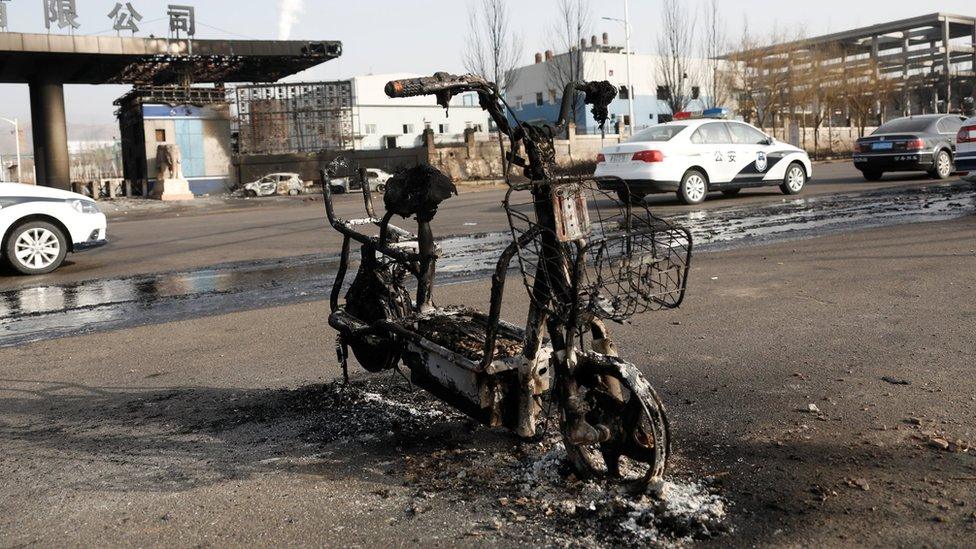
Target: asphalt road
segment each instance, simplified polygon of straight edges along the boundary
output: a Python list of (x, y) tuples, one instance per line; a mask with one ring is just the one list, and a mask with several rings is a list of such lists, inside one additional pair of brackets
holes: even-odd
[[(542, 444), (521, 444), (504, 434), (475, 427), (397, 386), (390, 374), (377, 375), (358, 401), (318, 386), (339, 376), (325, 301), (308, 301), (0, 348), (0, 546), (99, 545), (531, 546), (648, 544), (625, 526), (629, 517), (611, 503), (588, 508), (565, 505), (594, 498), (593, 488), (556, 475), (540, 493), (535, 453)], [(672, 480), (693, 483), (708, 479), (709, 490), (727, 502), (726, 532), (701, 543), (716, 546), (970, 546), (976, 532), (976, 380), (971, 371), (976, 359), (976, 215), (955, 220), (890, 226), (696, 255), (686, 302), (680, 310), (646, 315), (613, 330), (622, 355), (638, 364), (668, 405), (675, 439)], [(45, 283), (310, 253), (333, 246), (314, 204), (269, 202), (229, 212), (114, 223), (118, 245), (84, 257)], [(503, 224), (497, 190), (463, 196), (441, 212), (442, 234), (490, 230)], [(437, 302), (486, 306), (487, 284), (479, 281), (440, 287)], [(865, 190), (876, 186), (825, 177), (846, 167), (828, 164), (810, 195)], [(708, 209), (737, 204), (776, 204), (783, 196), (757, 191), (706, 203)], [(526, 313), (525, 293), (515, 284), (506, 297), (503, 317), (516, 321)], [(662, 197), (656, 211), (666, 215), (689, 212)], [(353, 212), (357, 202), (347, 196), (343, 212)], [(666, 542), (683, 533), (672, 530), (656, 540)]]
[[(0, 273), (0, 289), (168, 271), (186, 270), (227, 262), (289, 257), (338, 251), (341, 239), (326, 224), (321, 197), (284, 197), (252, 200), (234, 200), (205, 208), (166, 209), (153, 214), (153, 210), (135, 209), (126, 215), (112, 214), (109, 227), (110, 245), (104, 248), (70, 257), (67, 265), (50, 275), (27, 278)], [(467, 192), (444, 203), (434, 221), (435, 237), (441, 237), (503, 230), (507, 223), (501, 204), (505, 190), (494, 188)], [(879, 183), (866, 183), (849, 162), (817, 163), (813, 179), (801, 196), (818, 196), (908, 185), (927, 185), (935, 183), (922, 174), (890, 175)], [(699, 206), (683, 206), (670, 194), (654, 195), (648, 199), (655, 213), (663, 217), (729, 207), (776, 203), (785, 198), (776, 187), (744, 190), (739, 196), (710, 195), (708, 201)], [(361, 198), (351, 195), (337, 197), (337, 214), (343, 218), (363, 217)]]

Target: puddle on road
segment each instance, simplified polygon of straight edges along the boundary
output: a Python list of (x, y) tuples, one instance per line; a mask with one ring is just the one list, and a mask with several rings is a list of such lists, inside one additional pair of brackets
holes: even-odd
[[(103, 330), (159, 323), (252, 309), (324, 299), (329, 293), (337, 264), (336, 254), (322, 254), (284, 259), (231, 263), (193, 271), (150, 275), (0, 291), (0, 347)], [(807, 238), (840, 231), (916, 222), (946, 220), (976, 213), (976, 187), (965, 182), (922, 188), (884, 190), (858, 194), (785, 199), (773, 204), (754, 205), (693, 212), (672, 216), (671, 221), (688, 226), (693, 232), (697, 251), (735, 248), (788, 239)], [(439, 283), (449, 283), (487, 277), (494, 269), (499, 253), (512, 241), (509, 232), (499, 232), (440, 239), (443, 256), (438, 266)]]

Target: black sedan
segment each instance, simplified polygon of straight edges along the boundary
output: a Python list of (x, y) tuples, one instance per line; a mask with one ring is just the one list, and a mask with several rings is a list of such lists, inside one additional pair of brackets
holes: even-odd
[(891, 120), (881, 126), (870, 135), (858, 139), (854, 146), (854, 164), (869, 182), (880, 180), (884, 172), (925, 171), (933, 178), (946, 179), (954, 172), (953, 159), (955, 152), (956, 136), (966, 118), (956, 115), (935, 114), (906, 117)]

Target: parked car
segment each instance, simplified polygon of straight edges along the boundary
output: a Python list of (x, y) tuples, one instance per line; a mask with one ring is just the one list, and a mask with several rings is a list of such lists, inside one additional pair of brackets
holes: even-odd
[[(649, 193), (676, 192), (679, 199), (686, 204), (702, 203), (710, 191), (720, 191), (731, 196), (746, 187), (778, 186), (785, 194), (798, 194), (813, 175), (811, 161), (806, 152), (794, 146), (779, 142), (756, 128), (743, 122), (722, 120), (726, 109), (715, 109), (698, 114), (705, 118), (691, 119), (687, 113), (677, 113), (675, 121), (657, 125), (639, 132), (623, 143), (604, 148), (598, 156), (595, 176), (601, 188), (616, 191), (621, 200), (639, 200)], [(600, 176), (614, 176), (624, 180), (627, 188), (616, 188), (620, 184), (613, 180), (600, 180)]]
[(854, 164), (868, 181), (879, 181), (886, 172), (922, 171), (937, 179), (946, 179), (955, 171), (954, 162), (957, 135), (965, 118), (958, 115), (933, 114), (899, 118), (886, 122), (869, 135), (858, 139), (854, 147)]
[(957, 170), (963, 174), (963, 179), (976, 183), (976, 116), (965, 121), (957, 134), (957, 148), (955, 158), (955, 165)]
[(248, 183), (243, 186), (245, 196), (251, 197), (281, 195), (296, 195), (301, 194), (304, 186), (302, 179), (297, 173), (274, 173), (265, 176), (254, 182)]
[[(386, 184), (392, 175), (380, 169), (367, 169), (367, 180), (370, 186), (371, 192), (376, 192), (381, 193), (385, 192)], [(333, 179), (331, 189), (335, 193), (340, 194), (352, 191), (360, 191), (362, 188), (358, 175), (343, 177)]]
[(0, 183), (0, 254), (17, 272), (27, 275), (46, 274), (61, 266), (68, 252), (80, 252), (106, 244), (106, 219), (93, 200), (82, 195), (52, 188), (15, 183)]

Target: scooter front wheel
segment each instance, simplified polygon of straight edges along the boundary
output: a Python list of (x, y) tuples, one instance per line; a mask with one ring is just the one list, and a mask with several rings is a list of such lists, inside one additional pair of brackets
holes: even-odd
[(610, 437), (597, 445), (575, 445), (563, 427), (563, 436), (568, 456), (579, 477), (617, 479), (631, 492), (645, 492), (649, 484), (664, 476), (670, 452), (670, 429), (663, 403), (656, 392), (634, 365), (615, 357), (590, 352), (581, 355), (575, 374), (581, 400), (586, 409), (584, 416), (589, 425), (605, 427)]

